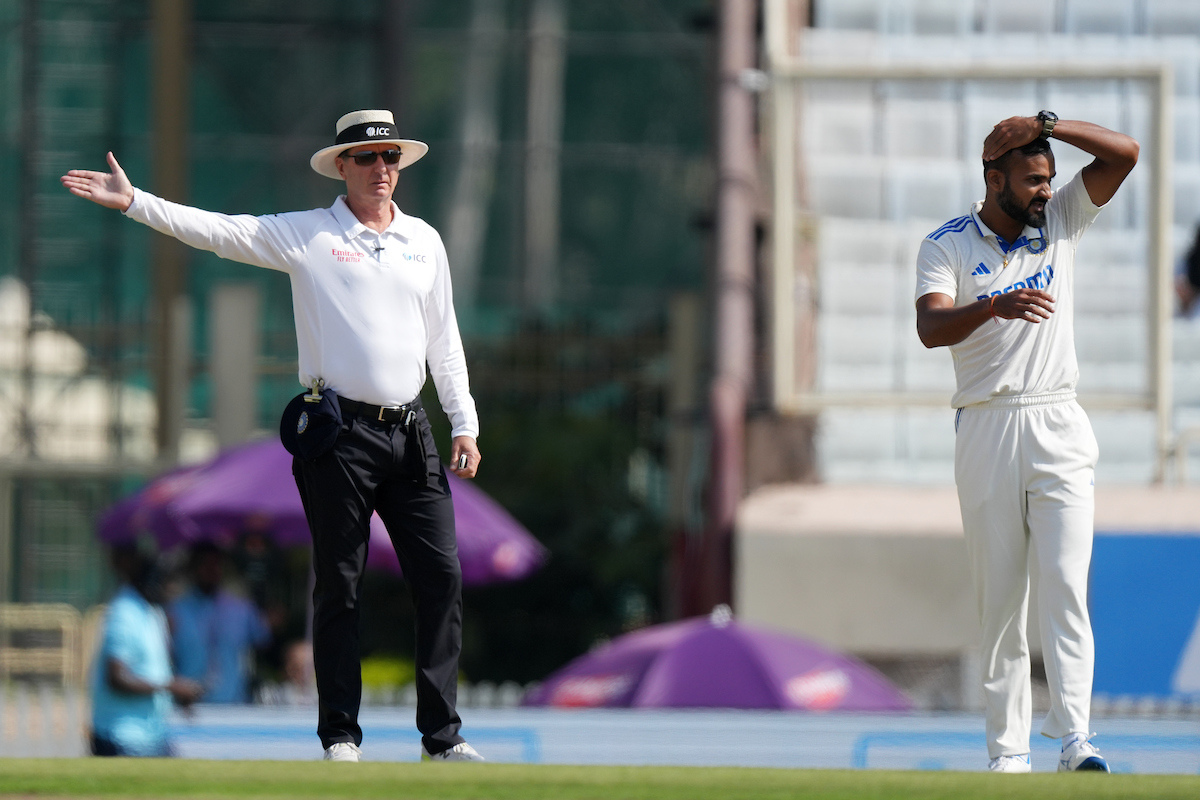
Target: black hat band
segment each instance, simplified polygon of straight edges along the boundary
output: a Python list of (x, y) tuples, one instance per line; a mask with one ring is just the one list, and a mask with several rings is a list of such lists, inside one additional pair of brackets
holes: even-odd
[(398, 138), (394, 126), (384, 122), (366, 123), (350, 126), (339, 133), (336, 138), (335, 145), (364, 141), (394, 139)]

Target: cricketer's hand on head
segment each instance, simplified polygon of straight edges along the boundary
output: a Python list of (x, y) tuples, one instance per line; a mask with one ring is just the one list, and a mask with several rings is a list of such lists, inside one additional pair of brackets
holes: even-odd
[(985, 140), (982, 155), (983, 161), (992, 161), (1012, 149), (1026, 145), (1033, 141), (1042, 133), (1042, 123), (1035, 117), (1011, 117), (996, 124)]

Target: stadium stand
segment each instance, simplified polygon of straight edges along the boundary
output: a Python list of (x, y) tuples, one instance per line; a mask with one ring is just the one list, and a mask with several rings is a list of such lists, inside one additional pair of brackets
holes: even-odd
[[(809, 82), (803, 95), (801, 156), (819, 239), (818, 391), (923, 389), (948, 392), (954, 386), (948, 357), (940, 359), (905, 340), (915, 338), (912, 290), (914, 250), (923, 236), (983, 196), (978, 150), (990, 127), (1004, 117), (1050, 107), (1064, 117), (1089, 119), (1148, 141), (1152, 129), (1148, 89), (1135, 80), (1049, 80)], [(1189, 33), (1200, 30), (1200, 4), (1159, 0), (991, 0), (973, 3), (920, 0), (820, 0), (814, 4), (815, 27), (804, 31), (800, 52), (816, 61), (946, 59), (1001, 53), (1007, 58), (1069, 57), (1094, 63), (1118, 53), (1131, 60), (1166, 59), (1175, 67), (1174, 240), (1180, 255), (1200, 219), (1200, 41)], [(1146, 248), (1150, 183), (1148, 169), (1137, 170), (1081, 244), (1078, 317), (1081, 391), (1131, 392), (1146, 388), (1148, 273)], [(836, 410), (823, 414), (818, 450), (825, 480), (922, 482), (932, 475), (951, 477), (953, 431), (951, 410), (910, 409), (891, 412), (891, 424), (861, 425), (862, 413)], [(1093, 411), (1102, 451), (1099, 479), (1142, 482), (1150, 480), (1154, 467), (1148, 411)], [(1200, 393), (1188, 374), (1200, 341), (1200, 325), (1179, 319), (1174, 328), (1178, 424), (1196, 416)], [(916, 420), (936, 444), (921, 450), (931, 462), (914, 465), (902, 444), (908, 429), (900, 420)], [(1084, 155), (1061, 143), (1056, 149), (1059, 178), (1064, 180), (1087, 163)], [(1200, 452), (1191, 453), (1191, 473), (1200, 471)]]

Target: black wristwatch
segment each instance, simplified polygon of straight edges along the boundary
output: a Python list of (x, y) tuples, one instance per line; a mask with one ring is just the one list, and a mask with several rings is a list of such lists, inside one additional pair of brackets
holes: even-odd
[(1042, 131), (1039, 138), (1047, 139), (1050, 138), (1055, 127), (1060, 118), (1054, 113), (1049, 111), (1043, 110), (1036, 115), (1037, 120), (1042, 121)]

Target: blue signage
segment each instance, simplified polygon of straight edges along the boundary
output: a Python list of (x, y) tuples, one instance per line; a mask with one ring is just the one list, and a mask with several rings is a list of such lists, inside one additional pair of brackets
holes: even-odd
[(1090, 609), (1096, 645), (1094, 692), (1117, 696), (1200, 696), (1200, 535), (1099, 533), (1095, 536), (1090, 582)]

